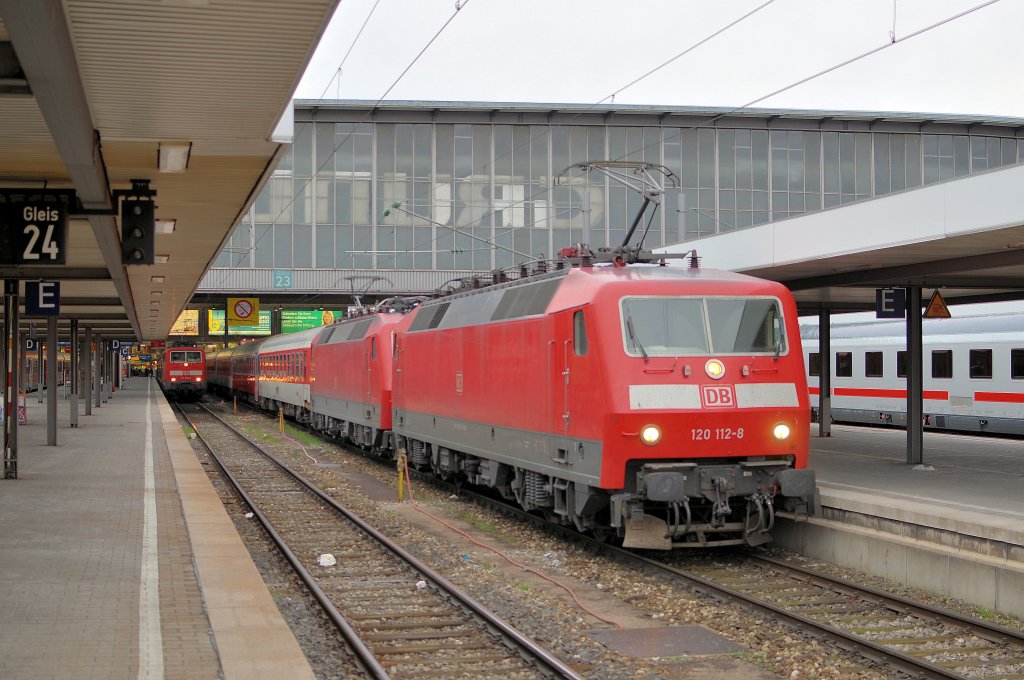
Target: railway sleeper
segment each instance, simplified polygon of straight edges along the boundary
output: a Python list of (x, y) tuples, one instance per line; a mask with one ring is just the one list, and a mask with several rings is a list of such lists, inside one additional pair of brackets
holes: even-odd
[[(384, 655), (433, 654), (452, 651), (452, 643), (446, 644), (416, 645), (376, 646), (372, 649), (375, 655)], [(457, 645), (457, 650), (489, 649), (494, 646), (495, 642), (489, 639), (479, 641), (473, 640), (465, 641)], [(442, 656), (434, 659), (440, 661), (448, 661)]]
[[(370, 626), (375, 630), (407, 630), (421, 628), (425, 625), (421, 622), (383, 622)], [(466, 620), (459, 618), (449, 618), (430, 622), (430, 625), (438, 627), (446, 626), (451, 627), (465, 625)]]
[[(987, 646), (961, 646), (939, 647), (932, 647), (924, 649), (917, 649), (903, 650), (902, 653), (917, 658), (922, 658), (947, 654), (991, 653), (999, 651), (997, 647), (991, 645)], [(989, 663), (995, 662), (1002, 665), (1001, 661), (990, 658)], [(886, 640), (874, 641), (889, 644)]]
[[(982, 666), (989, 668), (996, 666), (1011, 666), (1024, 664), (1024, 657), (1017, 657), (1013, 658), (1004, 658), (994, 659), (990, 658), (980, 659), (968, 659), (953, 661), (949, 661), (933, 662), (932, 665), (942, 668), (950, 669), (959, 668), (974, 668)], [(995, 677), (995, 673), (986, 673), (985, 677)], [(1019, 674), (1014, 674), (1010, 677), (1019, 677)]]
[(473, 629), (464, 628), (459, 630), (445, 631), (422, 632), (418, 633), (411, 632), (397, 633), (364, 633), (360, 634), (361, 639), (367, 642), (387, 642), (392, 641), (446, 639), (458, 636), (461, 637), (468, 637), (473, 635), (476, 631)]
[[(487, 654), (471, 656), (466, 655), (460, 656), (439, 657), (425, 661), (442, 661), (449, 666), (453, 665), (466, 666), (484, 664), (490, 664), (511, 659), (510, 655)], [(452, 669), (447, 669), (431, 672), (417, 669), (415, 675), (418, 680), (429, 677), (435, 677), (447, 679), (452, 677)], [(395, 668), (405, 665), (415, 665), (425, 662), (419, 659), (399, 660), (390, 660), (382, 659), (381, 664), (387, 668)]]
[(400, 616), (406, 619), (410, 619), (414, 618), (419, 619), (436, 617), (437, 618), (450, 616), (450, 611), (446, 609), (434, 609), (410, 613), (391, 611), (378, 611), (374, 613), (358, 614), (353, 614), (348, 617), (355, 620), (364, 621), (381, 620), (391, 616)]

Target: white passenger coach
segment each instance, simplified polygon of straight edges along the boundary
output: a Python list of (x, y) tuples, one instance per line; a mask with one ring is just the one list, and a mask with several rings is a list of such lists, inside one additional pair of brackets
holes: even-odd
[[(923, 324), (923, 402), (924, 426), (931, 429), (1018, 434), (1024, 434), (1024, 314), (994, 314), (985, 316), (944, 319), (924, 319)], [(901, 321), (833, 325), (831, 331), (832, 421), (906, 426), (906, 323)], [(812, 409), (818, 418), (820, 361), (817, 325), (803, 325), (801, 329)]]

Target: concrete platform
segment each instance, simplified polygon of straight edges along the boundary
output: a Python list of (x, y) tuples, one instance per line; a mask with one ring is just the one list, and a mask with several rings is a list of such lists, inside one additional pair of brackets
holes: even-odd
[(923, 466), (906, 464), (906, 434), (903, 430), (835, 425), (831, 438), (811, 438), (811, 465), (817, 472), (823, 515), (804, 523), (782, 522), (776, 535), (776, 543), (807, 555), (1007, 613), (1024, 617), (1024, 444), (1023, 440), (925, 432)]
[(28, 423), (19, 427), (18, 479), (0, 481), (0, 678), (290, 678), (313, 679), (313, 673), (274, 603), (200, 464), (153, 380), (134, 378), (88, 417), (80, 403), (78, 428), (69, 428), (70, 407), (61, 390), (58, 405), (58, 446), (46, 446), (45, 404), (28, 398)]

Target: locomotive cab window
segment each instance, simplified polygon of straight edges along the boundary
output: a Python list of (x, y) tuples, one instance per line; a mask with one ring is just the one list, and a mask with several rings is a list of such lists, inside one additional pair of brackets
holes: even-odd
[(623, 298), (620, 305), (623, 340), (626, 351), (630, 356), (664, 356), (726, 354), (782, 354), (788, 352), (780, 308), (776, 298), (691, 298), (650, 296)]
[(1011, 379), (1024, 379), (1024, 349), (1011, 349)]
[(879, 351), (870, 351), (865, 353), (865, 377), (875, 377), (879, 378), (883, 377), (883, 353)]
[(588, 348), (588, 342), (585, 323), (584, 312), (580, 310), (574, 313), (573, 318), (573, 331), (574, 351), (577, 356), (583, 356), (587, 354)]
[(852, 354), (851, 352), (836, 352), (835, 357), (836, 377), (852, 377), (853, 373)]
[(952, 350), (932, 350), (932, 378), (943, 379), (951, 379), (953, 376), (953, 354)]
[(991, 349), (971, 349), (969, 352), (969, 375), (971, 379), (991, 379), (993, 376), (993, 353)]

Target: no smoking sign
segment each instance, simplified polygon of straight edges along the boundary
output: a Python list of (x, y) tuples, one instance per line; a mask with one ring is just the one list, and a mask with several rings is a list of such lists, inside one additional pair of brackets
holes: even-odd
[(228, 298), (227, 310), (228, 312), (228, 320), (243, 323), (249, 323), (258, 318), (259, 308), (258, 299), (254, 298)]

